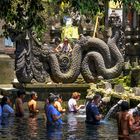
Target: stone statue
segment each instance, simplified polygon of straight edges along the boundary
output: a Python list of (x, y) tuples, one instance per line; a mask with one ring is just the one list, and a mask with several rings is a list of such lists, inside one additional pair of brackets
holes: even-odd
[[(47, 82), (47, 78), (50, 77), (54, 83), (74, 83), (81, 73), (85, 81), (89, 83), (91, 82), (95, 82), (99, 77), (103, 77), (105, 79), (111, 79), (116, 77), (120, 75), (122, 71), (124, 60), (123, 56), (117, 46), (117, 42), (121, 35), (118, 28), (114, 30), (113, 35), (108, 38), (108, 42), (106, 44), (102, 39), (96, 38), (81, 36), (74, 45), (70, 59), (70, 63), (68, 68), (64, 71), (61, 70), (61, 64), (58, 58), (56, 53), (52, 51), (48, 45), (44, 45), (39, 42), (30, 31), (25, 31), (16, 33), (12, 30), (10, 31), (11, 37), (16, 42), (15, 63), (16, 76), (20, 83), (29, 83), (35, 80), (42, 83)], [(113, 25), (116, 26), (118, 25)]]

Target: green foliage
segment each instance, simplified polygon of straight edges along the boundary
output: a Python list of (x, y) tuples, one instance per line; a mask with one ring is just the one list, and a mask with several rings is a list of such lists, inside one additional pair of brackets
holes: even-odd
[[(90, 14), (96, 15), (99, 11), (102, 12), (104, 12), (104, 7), (106, 6), (102, 6), (102, 4), (105, 5), (105, 3), (109, 2), (109, 0), (70, 0), (71, 4), (71, 6), (76, 8), (77, 10), (81, 11), (82, 14), (86, 14), (87, 12), (87, 15)], [(121, 4), (119, 5), (123, 5), (127, 6), (130, 5), (135, 9), (138, 11), (140, 11), (140, 0), (113, 0), (114, 2), (118, 2)], [(67, 1), (65, 0), (60, 0), (63, 1)]]
[(4, 27), (11, 26), (17, 30), (20, 31), (24, 30), (29, 29), (32, 27), (37, 27), (42, 25), (43, 27), (44, 23), (44, 19), (41, 13), (44, 9), (43, 5), (41, 1), (42, 0), (1, 0), (0, 3), (0, 18), (5, 20), (4, 21), (6, 22), (6, 26)]
[(135, 1), (134, 4), (135, 9), (137, 10), (140, 15), (140, 1)]
[(113, 0), (114, 2), (118, 2), (117, 1), (122, 5), (126, 6), (128, 9), (128, 6), (130, 6), (136, 10), (140, 13), (140, 0)]
[(100, 5), (101, 1), (102, 0), (73, 0), (71, 1), (71, 5), (73, 8), (74, 6), (76, 10), (80, 11), (80, 13), (88, 16), (90, 15), (91, 16), (96, 15), (100, 10), (101, 12), (105, 10), (101, 8), (104, 8)]
[(116, 85), (120, 84), (127, 90), (129, 90), (129, 88), (131, 85), (131, 75), (130, 74), (126, 76), (119, 76), (118, 78), (112, 79), (112, 83), (116, 84)]
[[(104, 13), (105, 9), (105, 4), (109, 1), (107, 0), (0, 0), (0, 19), (4, 19), (7, 25), (14, 26), (12, 27), (20, 31), (28, 29), (32, 27), (34, 27), (39, 33), (40, 34), (46, 30), (46, 25), (49, 18), (58, 14), (58, 15), (62, 16), (66, 13), (68, 13), (69, 8), (74, 8), (76, 12), (77, 9), (81, 14), (85, 14), (88, 18), (89, 16), (93, 18), (98, 13)], [(136, 10), (140, 12), (140, 1), (138, 0), (114, 0), (115, 2), (119, 1), (121, 5), (122, 4), (126, 5), (126, 6), (130, 5), (130, 6), (135, 8)], [(7, 27), (6, 25), (5, 28)]]

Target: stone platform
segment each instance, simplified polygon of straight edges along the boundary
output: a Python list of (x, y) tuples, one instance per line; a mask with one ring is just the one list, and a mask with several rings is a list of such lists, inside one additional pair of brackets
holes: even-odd
[(44, 98), (48, 97), (48, 96), (50, 92), (56, 94), (61, 94), (64, 98), (62, 99), (66, 100), (70, 98), (72, 93), (75, 92), (80, 92), (81, 94), (81, 98), (85, 99), (85, 98), (87, 94), (87, 89), (89, 89), (90, 85), (88, 84), (73, 84), (75, 83), (69, 84), (59, 84), (55, 83), (51, 84), (39, 84), (41, 83), (33, 84), (24, 84), (22, 85), (18, 83), (13, 83), (15, 89), (16, 88), (23, 88), (25, 89), (27, 93), (33, 91), (37, 92), (40, 98), (40, 100), (44, 100)]

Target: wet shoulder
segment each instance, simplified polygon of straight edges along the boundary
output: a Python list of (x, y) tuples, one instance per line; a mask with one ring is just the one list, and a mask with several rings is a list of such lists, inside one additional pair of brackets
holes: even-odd
[(17, 104), (21, 104), (22, 102), (23, 104), (22, 99), (18, 98), (16, 98), (15, 103)]

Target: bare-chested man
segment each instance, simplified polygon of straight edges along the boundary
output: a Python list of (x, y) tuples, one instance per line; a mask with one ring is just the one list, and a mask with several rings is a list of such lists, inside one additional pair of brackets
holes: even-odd
[(31, 95), (31, 99), (28, 103), (29, 112), (32, 114), (35, 114), (39, 112), (39, 110), (37, 108), (37, 101), (36, 101), (38, 97), (36, 92), (32, 91)]
[(129, 108), (129, 105), (127, 101), (122, 101), (121, 106), (121, 111), (117, 113), (117, 117), (118, 129), (119, 140), (131, 140), (131, 138), (129, 136), (130, 133), (133, 132), (140, 130), (140, 126), (135, 126), (134, 123), (134, 119), (132, 115), (128, 112)]
[(15, 107), (16, 111), (15, 115), (19, 117), (25, 116), (24, 115), (24, 111), (23, 104), (23, 100), (25, 96), (25, 91), (23, 90), (19, 90), (17, 93), (17, 97), (15, 101)]

